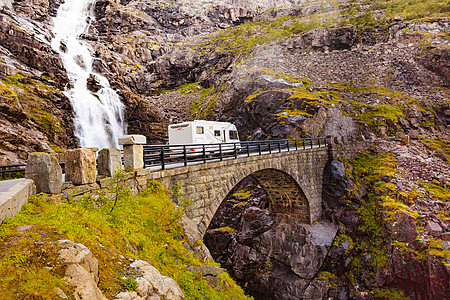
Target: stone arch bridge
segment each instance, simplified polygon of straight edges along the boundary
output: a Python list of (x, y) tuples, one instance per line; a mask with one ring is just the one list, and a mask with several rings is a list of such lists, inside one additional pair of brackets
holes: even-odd
[(186, 198), (193, 200), (193, 204), (186, 211), (187, 216), (198, 226), (199, 232), (203, 235), (206, 231), (216, 211), (221, 203), (236, 184), (249, 175), (256, 179), (268, 196), (271, 213), (297, 215), (300, 221), (310, 224), (319, 219), (321, 215), (322, 189), (324, 168), (330, 156), (330, 148), (326, 147), (269, 154), (260, 156), (254, 156), (182, 167), (167, 170), (153, 171), (146, 169), (136, 170), (136, 179), (139, 187), (145, 187), (148, 180), (156, 180), (162, 183), (169, 190), (174, 184), (179, 183)]

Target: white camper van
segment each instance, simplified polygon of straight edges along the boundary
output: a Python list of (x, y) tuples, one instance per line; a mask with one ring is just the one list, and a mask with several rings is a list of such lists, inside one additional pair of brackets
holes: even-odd
[(239, 142), (238, 132), (235, 125), (228, 122), (221, 122), (198, 120), (187, 122), (177, 124), (169, 125), (168, 129), (169, 145), (198, 144), (208, 144), (231, 143), (235, 143)]

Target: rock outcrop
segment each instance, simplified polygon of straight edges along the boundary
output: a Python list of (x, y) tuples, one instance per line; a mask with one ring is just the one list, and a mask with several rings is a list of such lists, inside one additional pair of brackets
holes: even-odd
[[(98, 261), (92, 254), (88, 248), (81, 244), (75, 243), (69, 240), (59, 240), (57, 244), (59, 248), (58, 255), (58, 263), (66, 268), (64, 280), (74, 287), (74, 291), (73, 295), (75, 299), (103, 300), (107, 299), (97, 286), (99, 279), (99, 274)], [(141, 300), (147, 299), (158, 300), (182, 300), (186, 299), (182, 291), (174, 279), (161, 275), (161, 273), (147, 262), (140, 260), (136, 260), (130, 266), (134, 271), (137, 288), (136, 292), (120, 292), (114, 299)], [(55, 290), (55, 294), (59, 294), (63, 297), (64, 293), (59, 290)]]
[(61, 240), (57, 242), (60, 249), (59, 252), (59, 262), (67, 266), (64, 279), (73, 286), (74, 286), (75, 290), (73, 295), (75, 299), (80, 299), (105, 300), (107, 299), (99, 289), (97, 286), (99, 278), (98, 275), (98, 262), (96, 258), (94, 258), (88, 248), (81, 244), (77, 244), (69, 240)]
[(138, 260), (129, 265), (133, 268), (142, 276), (137, 277), (136, 280), (138, 284), (137, 292), (123, 292), (118, 294), (115, 299), (137, 300), (150, 299), (155, 300), (159, 299), (164, 300), (182, 300), (186, 299), (183, 293), (175, 280), (166, 276), (162, 276), (158, 270), (145, 261)]

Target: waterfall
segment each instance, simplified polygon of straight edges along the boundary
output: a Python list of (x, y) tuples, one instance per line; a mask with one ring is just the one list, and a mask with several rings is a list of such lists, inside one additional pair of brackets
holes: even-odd
[[(95, 0), (67, 0), (59, 8), (54, 21), (52, 48), (59, 53), (69, 78), (71, 86), (66, 88), (65, 94), (70, 100), (74, 113), (75, 136), (79, 139), (81, 147), (96, 147), (100, 149), (108, 147), (118, 148), (118, 138), (125, 134), (124, 107), (117, 93), (111, 88), (107, 78), (93, 71), (93, 66), (92, 48), (84, 41), (80, 39), (80, 35), (86, 32), (90, 24), (89, 20), (92, 13), (91, 8)], [(98, 80), (100, 89), (95, 93), (86, 88), (89, 76), (95, 76)]]

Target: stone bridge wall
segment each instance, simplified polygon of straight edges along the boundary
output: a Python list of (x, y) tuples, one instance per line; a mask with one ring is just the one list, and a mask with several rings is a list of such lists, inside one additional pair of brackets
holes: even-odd
[[(199, 231), (204, 234), (211, 220), (220, 204), (236, 184), (249, 175), (256, 174), (255, 178), (259, 181), (270, 182), (270, 178), (262, 178), (265, 174), (269, 176), (274, 175), (274, 170), (278, 170), (278, 176), (273, 178), (273, 183), (278, 183), (278, 197), (271, 195), (269, 190), (269, 196), (272, 206), (283, 206), (283, 199), (290, 198), (285, 207), (295, 209), (285, 213), (293, 212), (298, 215), (300, 220), (312, 223), (321, 217), (322, 188), (323, 182), (323, 172), (329, 156), (328, 148), (317, 148), (305, 150), (286, 152), (242, 158), (159, 171), (151, 171), (147, 169), (136, 171), (136, 179), (139, 187), (144, 188), (149, 180), (156, 180), (162, 183), (165, 187), (170, 189), (175, 183), (179, 183), (186, 198), (193, 200), (193, 204), (187, 212), (188, 217), (192, 219), (198, 226)], [(305, 196), (309, 207), (309, 211), (294, 208), (304, 207), (303, 202)], [(291, 184), (293, 178), (298, 186)]]

